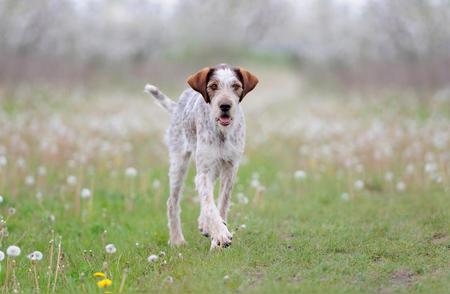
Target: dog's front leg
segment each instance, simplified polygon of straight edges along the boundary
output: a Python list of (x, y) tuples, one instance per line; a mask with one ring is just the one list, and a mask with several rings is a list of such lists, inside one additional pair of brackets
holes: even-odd
[(231, 243), (232, 235), (228, 230), (214, 202), (213, 189), (214, 188), (213, 181), (213, 177), (211, 174), (204, 172), (199, 172), (195, 178), (196, 188), (199, 194), (201, 206), (201, 210), (199, 220), (199, 228), (202, 233), (203, 234), (211, 237), (211, 249), (218, 247), (228, 247)]
[(223, 166), (221, 170), (220, 178), (221, 182), (220, 191), (218, 202), (218, 207), (220, 215), (225, 222), (227, 222), (227, 217), (230, 203), (231, 195), (232, 190), (236, 176), (237, 170), (238, 168), (236, 163), (230, 162), (226, 162), (228, 163), (223, 163)]

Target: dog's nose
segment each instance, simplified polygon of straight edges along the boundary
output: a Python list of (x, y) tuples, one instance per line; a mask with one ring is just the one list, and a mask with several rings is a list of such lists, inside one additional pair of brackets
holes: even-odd
[(222, 104), (219, 106), (222, 111), (225, 112), (229, 110), (230, 110), (231, 106), (230, 104)]

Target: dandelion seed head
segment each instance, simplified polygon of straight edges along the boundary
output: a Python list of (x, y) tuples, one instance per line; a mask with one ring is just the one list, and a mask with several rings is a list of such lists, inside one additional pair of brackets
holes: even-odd
[(158, 256), (157, 255), (153, 255), (153, 254), (149, 256), (148, 255), (147, 261), (148, 259), (148, 262), (152, 263), (157, 261), (158, 260)]
[(399, 181), (396, 185), (396, 187), (397, 191), (401, 192), (405, 191), (406, 187), (406, 185), (403, 181)]
[(136, 168), (132, 167), (127, 167), (125, 171), (125, 175), (130, 178), (133, 178), (137, 176), (138, 174), (138, 172)]
[(294, 178), (297, 180), (302, 180), (306, 178), (306, 172), (302, 170), (298, 170), (294, 172)]
[(392, 182), (392, 181), (394, 177), (393, 173), (391, 171), (387, 171), (389, 172), (386, 172), (384, 177), (387, 182)]
[(161, 186), (161, 182), (157, 179), (155, 179), (152, 184), (153, 188), (154, 189), (156, 190), (160, 188)]
[(39, 261), (43, 259), (43, 255), (42, 252), (38, 251), (35, 251), (27, 255), (27, 258), (32, 261)]
[(31, 186), (34, 185), (35, 181), (35, 180), (34, 176), (30, 175), (28, 175), (25, 179), (25, 183), (27, 186)]
[(365, 186), (363, 181), (361, 180), (357, 180), (356, 182), (355, 180), (354, 187), (357, 190), (362, 190), (364, 187)]
[(8, 210), (8, 214), (10, 215), (14, 215), (16, 213), (16, 209), (12, 207), (9, 207)]
[(0, 204), (4, 202), (4, 198), (1, 194), (0, 197)]
[(8, 247), (6, 252), (8, 256), (12, 257), (16, 257), (20, 255), (21, 254), (21, 250), (18, 246), (14, 245), (12, 245)]
[(81, 198), (84, 199), (89, 199), (91, 196), (92, 195), (91, 190), (87, 188), (83, 188), (80, 193)]
[(345, 201), (349, 201), (350, 198), (348, 193), (347, 192), (343, 192), (340, 197), (341, 197), (341, 200)]
[(105, 250), (108, 254), (112, 254), (116, 253), (117, 250), (114, 244), (109, 244), (105, 246)]
[(0, 155), (0, 167), (3, 167), (7, 165), (7, 160), (6, 156), (2, 155)]
[(66, 180), (67, 184), (71, 186), (75, 186), (77, 184), (77, 180), (76, 176), (72, 175), (69, 175)]

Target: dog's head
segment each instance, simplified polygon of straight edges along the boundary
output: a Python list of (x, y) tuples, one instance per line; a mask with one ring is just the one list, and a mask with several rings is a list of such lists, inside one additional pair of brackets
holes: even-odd
[(221, 64), (211, 68), (205, 68), (190, 76), (187, 81), (191, 88), (200, 93), (211, 108), (211, 117), (218, 126), (222, 128), (226, 128), (232, 124), (239, 104), (247, 93), (253, 90), (259, 81), (255, 76), (245, 69), (232, 67), (225, 64)]

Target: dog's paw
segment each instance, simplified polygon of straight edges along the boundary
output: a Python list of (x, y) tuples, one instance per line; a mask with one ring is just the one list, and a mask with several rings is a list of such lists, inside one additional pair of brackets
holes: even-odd
[(209, 238), (210, 236), (208, 225), (208, 222), (206, 218), (203, 213), (201, 213), (198, 219), (198, 228), (201, 234), (206, 237)]
[(232, 235), (229, 231), (227, 227), (225, 222), (221, 221), (217, 222), (219, 223), (214, 224), (214, 229), (211, 230), (211, 250), (215, 249), (216, 248), (225, 248), (230, 246), (232, 242)]
[(183, 246), (187, 244), (187, 243), (184, 238), (184, 237), (180, 236), (182, 237), (175, 237), (170, 239), (168, 243), (169, 243), (170, 246), (175, 247)]

